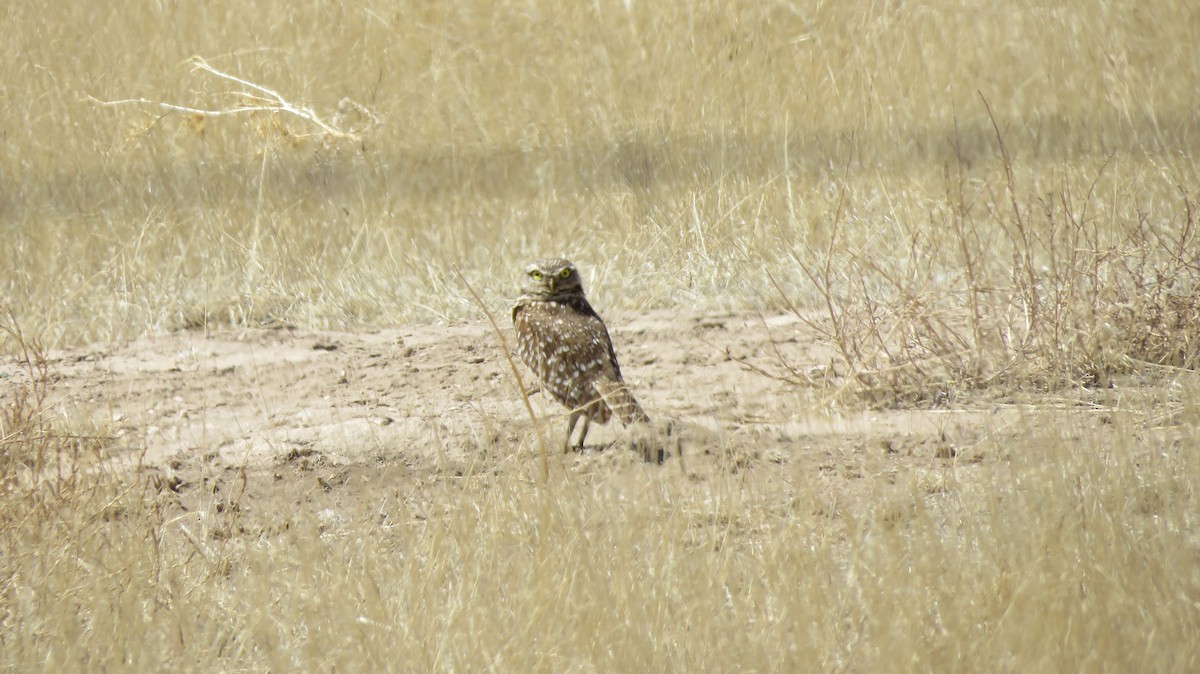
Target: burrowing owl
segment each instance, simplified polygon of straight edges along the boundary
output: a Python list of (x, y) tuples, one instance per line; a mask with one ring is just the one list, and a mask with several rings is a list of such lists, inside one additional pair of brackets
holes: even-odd
[(577, 446), (582, 450), (590, 422), (607, 423), (613, 413), (626, 425), (650, 421), (626, 386), (605, 324), (586, 299), (578, 271), (572, 263), (562, 258), (533, 260), (525, 269), (521, 296), (511, 312), (517, 336), (517, 352), (536, 377), (543, 391), (570, 410), (565, 448), (570, 449), (571, 436), (578, 420), (582, 417), (583, 423)]

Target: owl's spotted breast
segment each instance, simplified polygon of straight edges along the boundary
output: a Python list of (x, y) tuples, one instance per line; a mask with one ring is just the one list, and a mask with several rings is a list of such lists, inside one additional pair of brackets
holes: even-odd
[(545, 391), (558, 402), (573, 410), (579, 409), (592, 420), (605, 424), (612, 413), (593, 384), (598, 378), (621, 382), (620, 372), (607, 330), (595, 312), (583, 312), (567, 303), (552, 301), (534, 301), (517, 305), (513, 313), (517, 331), (517, 350), (520, 357), (531, 369)]

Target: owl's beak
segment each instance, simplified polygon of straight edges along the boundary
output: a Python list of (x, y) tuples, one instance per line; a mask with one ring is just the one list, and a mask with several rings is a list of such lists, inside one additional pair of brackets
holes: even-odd
[(552, 293), (555, 289), (556, 283), (557, 278), (552, 277), (547, 281), (550, 290)]

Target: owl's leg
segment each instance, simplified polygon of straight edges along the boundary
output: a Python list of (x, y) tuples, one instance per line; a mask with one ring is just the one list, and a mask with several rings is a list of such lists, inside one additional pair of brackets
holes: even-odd
[(583, 425), (576, 448), (581, 452), (584, 448), (584, 443), (590, 424), (590, 416), (585, 410), (578, 410), (570, 413), (568, 421), (568, 430), (564, 446), (564, 453), (568, 453), (571, 449), (571, 437), (577, 422), (581, 417), (583, 421)]
[[(579, 411), (574, 411), (569, 414), (568, 423), (568, 429), (565, 440), (563, 452), (568, 453), (571, 448), (571, 437), (577, 422), (581, 414)], [(587, 421), (585, 416), (585, 424), (584, 431), (586, 434), (586, 427)], [(580, 446), (582, 447), (582, 442)]]
[(583, 451), (584, 447), (584, 443), (589, 427), (591, 418), (590, 414), (584, 413), (582, 414), (583, 424), (577, 447), (578, 447), (579, 451)]

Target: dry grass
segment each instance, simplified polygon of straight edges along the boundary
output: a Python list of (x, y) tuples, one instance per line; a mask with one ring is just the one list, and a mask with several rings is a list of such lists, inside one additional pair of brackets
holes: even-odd
[[(15, 2), (0, 9), (7, 38), (0, 45), (0, 227), (0, 292), (11, 307), (3, 351), (21, 356), (8, 378), (0, 431), (0, 658), (9, 670), (482, 670), (1191, 671), (1199, 668), (1200, 594), (1196, 451), (1200, 249), (1195, 229), (1199, 15), (1191, 2), (835, 3), (757, 5), (618, 3), (185, 3), (168, 11), (142, 7), (105, 14), (87, 4)], [(952, 403), (959, 395), (1108, 386), (1114, 378), (1155, 376), (1165, 396), (1124, 408), (1104, 434), (1064, 412), (1062, 424), (989, 441), (1009, 460), (968, 475), (951, 461), (940, 474), (904, 476), (897, 490), (868, 501), (831, 505), (805, 474), (786, 498), (735, 475), (690, 485), (661, 482), (652, 466), (617, 475), (565, 474), (540, 488), (515, 475), (462, 476), (419, 491), (399, 487), (332, 519), (298, 512), (268, 524), (244, 519), (236, 494), (213, 494), (205, 509), (180, 515), (165, 492), (135, 471), (98, 469), (105, 433), (65, 426), (45, 409), (42, 349), (181, 328), (279, 322), (337, 328), (479, 316), (455, 266), (494, 308), (509, 299), (520, 259), (560, 251), (579, 262), (603, 307), (815, 308), (839, 358), (820, 383), (880, 405)], [(356, 138), (338, 136), (286, 111), (209, 116), (173, 113), (152, 104), (99, 105), (95, 100), (144, 99), (209, 110), (237, 105), (239, 87), (188, 69), (191, 57), (278, 92)]]
[[(821, 250), (831, 240), (836, 203), (843, 202), (841, 241), (865, 254), (891, 252), (897, 237), (921, 231), (951, 246), (946, 192), (962, 182), (965, 198), (1009, 203), (995, 133), (979, 94), (986, 96), (1010, 150), (1018, 201), (1035, 207), (1045, 194), (1072, 194), (1071, 212), (1096, 215), (1102, 236), (1143, 217), (1153, 226), (1179, 219), (1179, 188), (1195, 184), (1195, 61), (1184, 47), (1198, 37), (1194, 10), (1186, 3), (981, 7), (964, 3), (734, 7), (721, 4), (669, 8), (605, 2), (589, 8), (508, 4), (321, 7), (282, 2), (224, 3), (100, 15), (84, 8), (17, 2), (2, 10), (10, 33), (0, 65), (5, 142), (0, 217), (6, 224), (0, 286), (28, 329), (54, 346), (208, 323), (253, 324), (273, 320), (329, 327), (475, 316), (472, 303), (447, 269), (455, 261), (497, 306), (511, 294), (513, 261), (549, 251), (566, 252), (589, 270), (604, 306), (736, 306), (778, 303), (761, 272), (770, 270), (801, 303), (816, 304), (818, 296), (787, 253), (789, 241)], [(94, 100), (141, 98), (207, 109), (232, 107), (241, 88), (189, 68), (196, 54), (218, 69), (263, 85), (362, 138), (361, 144), (331, 138), (292, 114), (176, 115), (151, 105), (99, 106)], [(997, 225), (979, 213), (985, 239)], [(945, 274), (959, 274), (962, 262), (949, 259)]]

